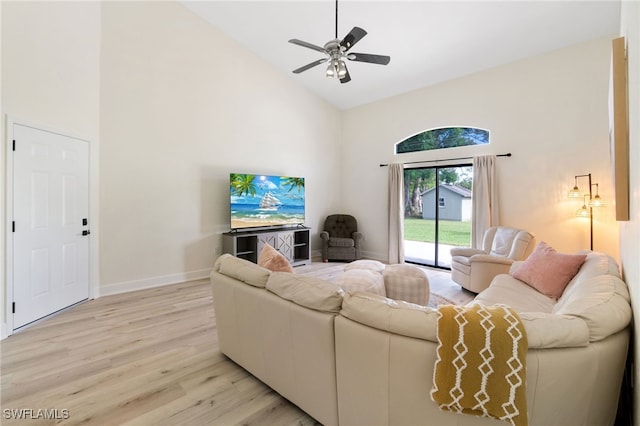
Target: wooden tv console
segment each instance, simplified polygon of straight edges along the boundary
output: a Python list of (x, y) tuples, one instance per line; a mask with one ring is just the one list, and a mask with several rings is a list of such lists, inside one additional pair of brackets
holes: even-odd
[(232, 231), (223, 234), (223, 252), (257, 263), (258, 256), (264, 244), (269, 244), (285, 256), (292, 266), (297, 266), (311, 263), (310, 228), (302, 227), (288, 228), (246, 231)]

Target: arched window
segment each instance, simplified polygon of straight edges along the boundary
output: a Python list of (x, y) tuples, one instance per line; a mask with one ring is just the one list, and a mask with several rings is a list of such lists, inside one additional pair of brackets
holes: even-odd
[(489, 131), (483, 129), (466, 127), (443, 127), (429, 130), (419, 133), (404, 140), (396, 144), (396, 154), (455, 147), (460, 146), (464, 146), (485, 144), (489, 144)]

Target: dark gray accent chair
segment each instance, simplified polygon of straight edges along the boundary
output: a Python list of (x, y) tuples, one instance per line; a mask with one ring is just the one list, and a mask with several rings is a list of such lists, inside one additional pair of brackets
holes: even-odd
[(350, 261), (357, 260), (361, 258), (360, 242), (363, 236), (358, 230), (356, 219), (353, 216), (345, 214), (336, 214), (327, 216), (324, 226), (324, 230), (320, 234), (322, 241), (322, 259), (325, 263), (329, 260), (343, 260)]

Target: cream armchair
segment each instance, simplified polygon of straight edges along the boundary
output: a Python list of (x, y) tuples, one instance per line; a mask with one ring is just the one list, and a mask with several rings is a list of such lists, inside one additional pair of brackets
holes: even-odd
[(487, 288), (495, 276), (509, 271), (511, 264), (515, 261), (525, 259), (531, 252), (534, 246), (533, 242), (534, 238), (532, 234), (526, 231), (514, 228), (498, 226), (489, 228), (483, 236), (483, 249), (463, 248), (456, 247), (451, 249), (451, 279), (467, 290), (478, 293)]

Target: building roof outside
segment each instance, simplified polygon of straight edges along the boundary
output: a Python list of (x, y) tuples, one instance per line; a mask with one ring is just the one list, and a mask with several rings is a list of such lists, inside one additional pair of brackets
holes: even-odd
[[(464, 198), (472, 198), (472, 193), (469, 189), (456, 185), (445, 184), (441, 184), (439, 188), (448, 190), (461, 196)], [(421, 197), (428, 193), (435, 190), (435, 186), (421, 193)]]

